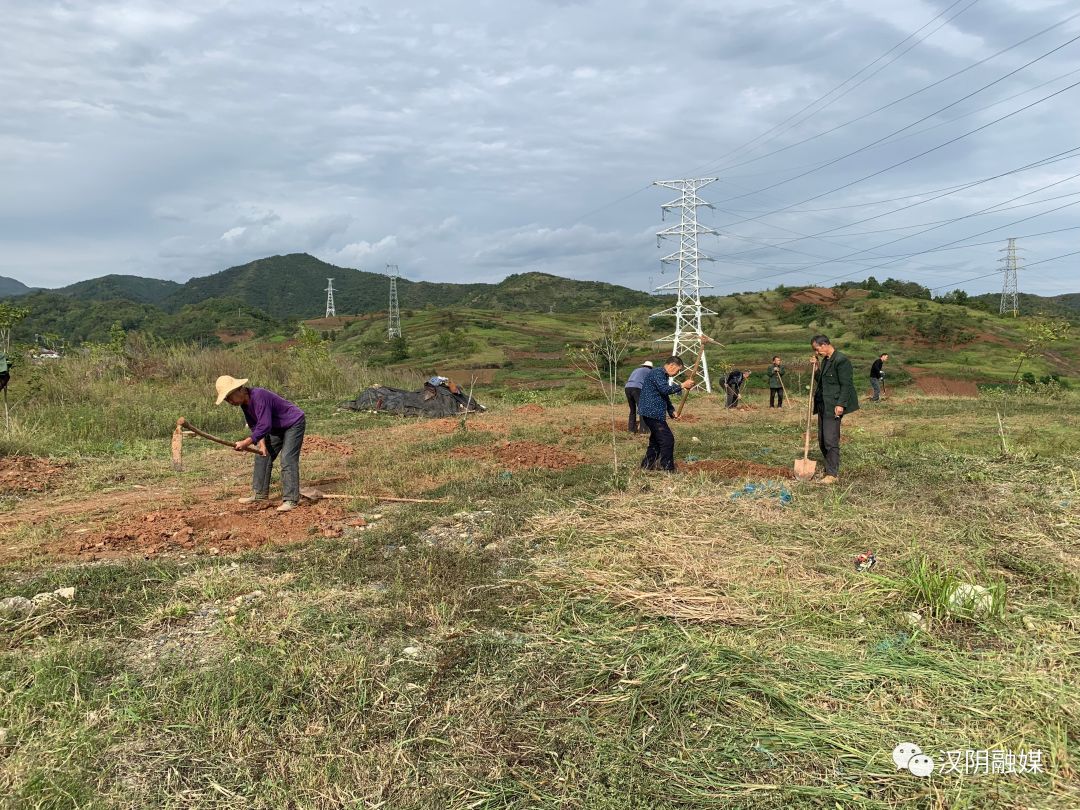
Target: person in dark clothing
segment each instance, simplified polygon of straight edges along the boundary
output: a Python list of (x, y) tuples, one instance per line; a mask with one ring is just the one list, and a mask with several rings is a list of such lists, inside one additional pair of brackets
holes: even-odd
[(669, 379), (679, 373), (684, 367), (683, 361), (675, 355), (667, 360), (662, 368), (651, 370), (643, 383), (638, 404), (638, 413), (650, 432), (649, 444), (641, 465), (642, 469), (675, 472), (674, 451), (675, 441), (674, 436), (666, 420), (667, 416), (675, 417), (675, 410), (669, 397), (681, 390), (688, 390), (695, 385), (692, 379), (684, 380), (681, 385), (670, 385)]
[(770, 393), (770, 399), (769, 408), (782, 407), (784, 399), (784, 385), (782, 379), (785, 373), (785, 369), (779, 356), (774, 356), (768, 372), (768, 381)]
[(749, 370), (733, 370), (727, 377), (725, 382), (726, 394), (726, 408), (735, 408), (741, 396), (741, 389), (751, 373)]
[(0, 392), (6, 392), (10, 379), (10, 370), (12, 363), (5, 352), (0, 349)]
[(875, 402), (880, 401), (880, 397), (882, 392), (884, 375), (883, 368), (884, 363), (888, 361), (889, 355), (886, 353), (881, 353), (871, 366), (870, 374), (870, 378), (873, 394), (871, 401)]
[(825, 485), (837, 484), (840, 459), (840, 427), (843, 416), (857, 410), (859, 405), (853, 379), (852, 365), (848, 357), (831, 345), (829, 338), (823, 335), (816, 335), (810, 342), (816, 354), (812, 360), (814, 367), (815, 391), (813, 411), (818, 415), (818, 428), (819, 446), (825, 461), (825, 476), (818, 482)]
[(632, 433), (646, 433), (649, 432), (642, 421), (639, 429), (637, 405), (641, 392), (643, 383), (653, 369), (653, 362), (645, 361), (629, 375), (624, 388), (629, 407), (628, 431)]

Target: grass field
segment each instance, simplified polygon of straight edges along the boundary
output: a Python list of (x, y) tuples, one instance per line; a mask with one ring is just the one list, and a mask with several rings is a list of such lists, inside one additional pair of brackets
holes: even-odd
[[(490, 393), (487, 415), (425, 423), (333, 411), (336, 394), (377, 376), (351, 365), (300, 391), (313, 449), (304, 454), (303, 478), (353, 498), (307, 505), (284, 521), (233, 503), (247, 488), (249, 461), (225, 449), (185, 440), (183, 473), (168, 470), (168, 435), (178, 410), (221, 433), (240, 436), (235, 413), (204, 404), (219, 355), (166, 359), (129, 381), (73, 364), (41, 382), (36, 412), (23, 400), (2, 451), (52, 457), (59, 467), (32, 485), (0, 494), (0, 598), (76, 588), (25, 615), (0, 618), (0, 806), (16, 808), (752, 808), (1071, 808), (1079, 806), (1080, 398), (928, 398), (908, 392), (845, 419), (841, 486), (829, 489), (783, 479), (802, 442), (799, 410), (726, 410), (714, 398), (694, 396), (677, 431), (679, 460), (733, 460), (776, 468), (775, 474), (645, 474), (634, 469), (645, 440), (618, 433), (619, 475), (614, 476), (608, 407), (569, 400), (562, 391), (534, 392), (534, 405)], [(1042, 773), (915, 776), (894, 767), (891, 752), (900, 741), (917, 743), (941, 765), (952, 749), (1040, 751)], [(996, 595), (989, 616), (959, 616), (948, 610), (946, 590), (954, 580), (983, 584)], [(252, 356), (246, 367), (288, 389), (291, 369)], [(370, 494), (445, 500), (439, 503), (377, 503)], [(880, 563), (859, 574), (852, 558), (871, 549)], [(549, 467), (528, 466), (542, 444)], [(78, 382), (81, 398), (59, 396)]]

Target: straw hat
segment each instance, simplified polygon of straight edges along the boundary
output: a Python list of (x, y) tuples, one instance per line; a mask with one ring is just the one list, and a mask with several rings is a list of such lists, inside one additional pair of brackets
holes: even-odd
[(217, 393), (216, 405), (220, 405), (229, 394), (234, 391), (243, 386), (248, 382), (248, 378), (240, 379), (234, 378), (228, 375), (224, 375), (217, 378), (215, 385)]
[(648, 361), (644, 361), (641, 365), (645, 367), (652, 368), (653, 368), (653, 363), (654, 362), (646, 360)]

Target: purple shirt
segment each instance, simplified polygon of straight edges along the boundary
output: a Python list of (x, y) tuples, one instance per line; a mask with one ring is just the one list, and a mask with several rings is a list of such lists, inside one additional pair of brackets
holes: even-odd
[(271, 433), (280, 433), (303, 419), (305, 414), (299, 407), (271, 391), (258, 387), (250, 389), (248, 404), (241, 406), (246, 422), (252, 430), (252, 443), (257, 443)]

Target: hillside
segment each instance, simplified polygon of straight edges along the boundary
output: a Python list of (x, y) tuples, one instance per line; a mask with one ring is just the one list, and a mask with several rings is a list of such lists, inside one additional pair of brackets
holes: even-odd
[(0, 298), (21, 296), (27, 294), (33, 290), (18, 280), (0, 275)]
[[(1021, 293), (1018, 297), (1019, 309), (1021, 314), (1028, 315), (1039, 313), (1076, 320), (1080, 320), (1080, 293), (1072, 293), (1053, 296), (1043, 296)], [(968, 299), (973, 305), (992, 311), (997, 311), (1000, 304), (1001, 293), (989, 293), (977, 296), (973, 296)]]
[[(1012, 319), (966, 307), (861, 290), (820, 290), (810, 288), (712, 298), (707, 302), (718, 314), (705, 320), (705, 331), (726, 346), (709, 351), (714, 387), (719, 387), (721, 376), (733, 366), (762, 370), (774, 354), (780, 354), (791, 367), (796, 388), (806, 381), (804, 362), (809, 355), (808, 340), (816, 332), (826, 332), (853, 360), (858, 378), (865, 381), (871, 363), (881, 351), (891, 353), (888, 374), (891, 384), (909, 384), (913, 378), (958, 381), (968, 387), (1011, 380), (1025, 337), (1026, 318)], [(307, 321), (310, 326), (333, 338), (334, 350), (376, 366), (389, 364), (418, 378), (437, 372), (467, 383), (474, 378), (479, 386), (504, 390), (533, 390), (581, 384), (582, 375), (568, 366), (565, 346), (585, 341), (595, 330), (595, 314), (522, 313), (455, 307), (406, 311), (401, 319), (405, 343), (392, 345), (386, 341), (386, 313)], [(1073, 381), (1080, 377), (1080, 339), (1075, 338), (1024, 364), (1023, 370), (1040, 378), (1052, 373)], [(671, 333), (670, 319), (648, 319), (653, 307), (628, 310), (649, 336), (629, 349), (622, 373), (642, 360), (658, 358), (669, 345), (656, 342)], [(754, 375), (750, 388), (764, 386), (764, 378)]]
[(51, 291), (85, 301), (99, 301), (124, 300), (138, 303), (159, 304), (183, 286), (173, 281), (135, 276), (113, 274), (87, 280)]
[(126, 331), (137, 331), (156, 338), (210, 344), (219, 342), (218, 332), (229, 335), (244, 333), (248, 337), (262, 337), (292, 331), (292, 324), (282, 322), (241, 302), (225, 299), (212, 299), (184, 307), (174, 313), (169, 313), (151, 304), (123, 300), (87, 301), (54, 292), (37, 291), (19, 298), (20, 304), (30, 309), (30, 315), (15, 327), (14, 338), (17, 343), (31, 343), (36, 335), (56, 335), (69, 345), (107, 341), (111, 325), (118, 321)]
[[(336, 310), (343, 314), (359, 314), (386, 309), (390, 283), (385, 275), (331, 265), (307, 254), (290, 254), (262, 259), (189, 281), (164, 300), (163, 305), (170, 309), (215, 297), (227, 297), (241, 300), (278, 318), (308, 318), (324, 311), (326, 279), (334, 278)], [(576, 281), (540, 273), (511, 275), (499, 284), (460, 284), (411, 281), (402, 277), (398, 282), (399, 301), (403, 309), (424, 307), (428, 305), (502, 309), (512, 311), (579, 311), (596, 308), (622, 308), (646, 303), (650, 297), (645, 293), (601, 282)]]

